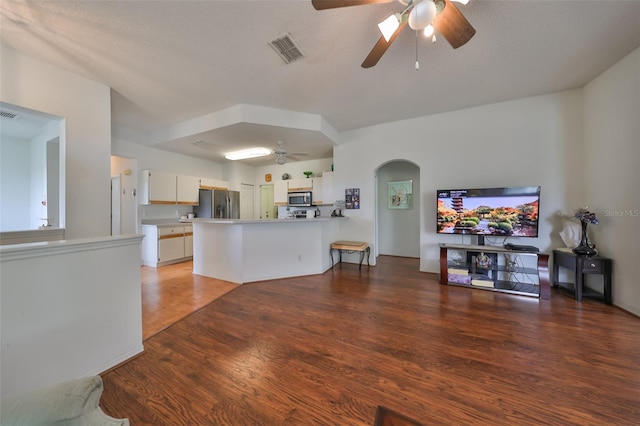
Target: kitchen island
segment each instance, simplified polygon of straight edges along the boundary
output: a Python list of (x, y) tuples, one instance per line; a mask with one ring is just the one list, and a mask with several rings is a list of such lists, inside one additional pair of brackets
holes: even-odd
[(330, 244), (337, 239), (339, 221), (345, 218), (320, 217), (316, 218), (257, 220), (223, 219), (193, 219), (193, 273), (240, 284), (265, 280), (323, 273), (332, 266), (329, 251)]

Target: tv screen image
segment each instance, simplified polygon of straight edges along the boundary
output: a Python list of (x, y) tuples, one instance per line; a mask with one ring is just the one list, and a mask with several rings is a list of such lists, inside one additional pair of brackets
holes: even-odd
[(534, 187), (467, 189), (446, 189), (437, 191), (437, 232), (443, 234), (462, 234), (513, 237), (538, 237), (540, 186)]

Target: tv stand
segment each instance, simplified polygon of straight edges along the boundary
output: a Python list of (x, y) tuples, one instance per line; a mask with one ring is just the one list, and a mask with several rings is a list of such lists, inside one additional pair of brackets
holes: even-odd
[[(440, 244), (440, 285), (457, 285), (499, 292), (549, 299), (551, 295), (549, 269), (549, 255), (545, 253), (526, 251), (510, 250), (497, 246), (458, 244)], [(495, 261), (479, 266), (483, 263), (477, 260), (485, 254)], [(460, 257), (456, 260), (451, 253), (456, 253)], [(476, 258), (476, 262), (469, 260)], [(507, 260), (512, 261), (507, 265)], [(472, 284), (473, 280), (477, 283)]]

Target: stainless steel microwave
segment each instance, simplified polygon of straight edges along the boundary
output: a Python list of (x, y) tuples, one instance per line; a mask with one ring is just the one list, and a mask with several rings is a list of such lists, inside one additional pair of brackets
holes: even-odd
[(302, 192), (288, 192), (288, 205), (298, 207), (307, 207), (312, 205), (312, 193), (309, 191)]

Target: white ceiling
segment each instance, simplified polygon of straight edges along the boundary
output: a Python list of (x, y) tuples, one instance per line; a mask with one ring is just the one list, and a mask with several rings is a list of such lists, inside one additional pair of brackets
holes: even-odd
[[(315, 129), (239, 120), (228, 126), (215, 126), (175, 137), (175, 129), (187, 121), (242, 105), (279, 109), (280, 114), (306, 113), (323, 119), (336, 133), (356, 128), (491, 103), (581, 87), (640, 45), (640, 1), (591, 0), (533, 1), (495, 1), (473, 0), (466, 6), (457, 6), (478, 32), (468, 44), (454, 51), (441, 36), (435, 44), (421, 38), (418, 45), (419, 71), (415, 71), (416, 35), (407, 27), (375, 67), (363, 70), (360, 65), (380, 36), (376, 24), (390, 14), (404, 8), (399, 2), (316, 11), (309, 0), (111, 1), (45, 1), (31, 2), (4, 0), (0, 3), (0, 34), (2, 44), (112, 87), (112, 123), (149, 134), (147, 145), (221, 162), (221, 152), (256, 144), (273, 148), (280, 139), (288, 151), (309, 153), (299, 159), (327, 158), (338, 138)], [(288, 32), (307, 56), (286, 66), (267, 42)], [(209, 150), (192, 145), (197, 139), (212, 145)]]

